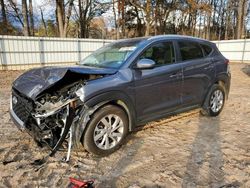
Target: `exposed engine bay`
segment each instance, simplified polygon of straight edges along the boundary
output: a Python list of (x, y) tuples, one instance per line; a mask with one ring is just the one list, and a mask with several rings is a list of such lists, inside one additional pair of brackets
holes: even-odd
[(80, 82), (81, 83), (75, 83), (69, 86), (66, 86), (60, 90), (52, 93), (46, 93), (39, 98), (35, 103), (35, 107), (32, 116), (40, 130), (41, 134), (38, 138), (40, 138), (39, 142), (45, 142), (52, 148), (55, 146), (62, 134), (66, 124), (68, 120), (70, 108), (72, 108), (76, 113), (76, 109), (74, 109), (77, 99), (76, 91), (82, 87), (84, 87), (84, 84)]

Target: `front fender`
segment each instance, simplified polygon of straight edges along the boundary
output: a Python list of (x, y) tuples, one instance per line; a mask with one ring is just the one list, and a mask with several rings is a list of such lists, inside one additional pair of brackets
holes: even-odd
[(73, 128), (73, 138), (74, 146), (75, 144), (77, 148), (81, 142), (82, 137), (90, 119), (90, 116), (95, 113), (98, 109), (107, 104), (112, 104), (117, 105), (123, 108), (127, 114), (128, 115), (129, 123), (129, 131), (131, 131), (135, 128), (136, 124), (136, 114), (134, 105), (132, 101), (129, 96), (124, 93), (120, 91), (111, 91), (103, 93), (102, 93), (94, 97), (93, 97), (86, 101), (84, 103), (83, 109), (81, 114), (80, 115), (79, 121)]

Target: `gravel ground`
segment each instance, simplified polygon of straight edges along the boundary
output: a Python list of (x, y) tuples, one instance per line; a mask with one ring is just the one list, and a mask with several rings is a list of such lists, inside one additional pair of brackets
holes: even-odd
[(69, 163), (62, 162), (61, 159), (65, 156), (65, 152), (58, 152), (55, 157), (50, 158), (44, 165), (39, 167), (32, 165), (33, 160), (40, 158), (48, 153), (47, 148), (38, 148), (28, 134), (19, 132), (10, 119), (8, 110), (9, 104), (10, 87), (11, 83), (21, 72), (14, 71), (0, 72), (0, 148), (0, 187), (67, 187), (69, 183), (69, 177), (73, 177), (81, 179), (94, 179), (96, 187), (206, 187), (250, 187), (250, 77), (243, 73), (242, 68), (246, 66), (242, 64), (231, 63), (232, 77), (231, 91), (227, 102), (223, 111), (219, 117), (212, 118), (204, 117), (199, 115), (199, 110), (195, 110), (155, 122), (148, 124), (141, 130), (133, 133), (129, 135), (126, 143), (116, 153), (104, 158), (98, 158), (91, 155), (84, 151), (78, 152), (73, 152)]

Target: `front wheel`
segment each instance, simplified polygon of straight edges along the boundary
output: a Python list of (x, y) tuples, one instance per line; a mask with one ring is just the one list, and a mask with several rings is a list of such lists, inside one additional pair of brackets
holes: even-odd
[(92, 116), (85, 133), (83, 139), (83, 144), (85, 149), (91, 153), (102, 156), (108, 155), (110, 154), (119, 148), (124, 139), (128, 133), (128, 118), (126, 113), (120, 108), (116, 106), (112, 105), (108, 105), (103, 107), (99, 110)]
[(224, 106), (225, 98), (225, 89), (221, 85), (215, 84), (211, 89), (207, 96), (203, 106), (203, 110), (202, 108), (201, 112), (204, 115), (212, 116), (216, 116), (219, 115), (222, 110)]

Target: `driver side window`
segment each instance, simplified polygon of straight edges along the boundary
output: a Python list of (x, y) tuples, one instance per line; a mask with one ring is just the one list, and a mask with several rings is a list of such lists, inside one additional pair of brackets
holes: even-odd
[(156, 62), (156, 66), (161, 66), (173, 63), (175, 62), (175, 56), (174, 52), (173, 43), (171, 42), (161, 42), (156, 44), (155, 44), (150, 47), (144, 51), (142, 55), (141, 54), (140, 59), (150, 59)]

